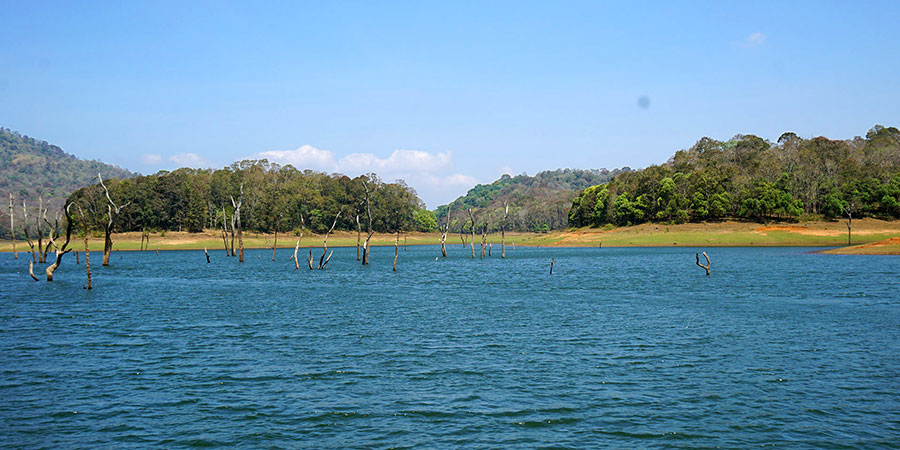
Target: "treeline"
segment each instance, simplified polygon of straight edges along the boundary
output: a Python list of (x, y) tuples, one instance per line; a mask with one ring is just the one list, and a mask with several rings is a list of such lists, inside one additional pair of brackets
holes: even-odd
[(675, 223), (732, 219), (760, 221), (773, 220), (795, 220), (804, 216), (832, 218), (841, 216), (891, 218), (900, 218), (900, 129), (875, 125), (865, 136), (847, 140), (832, 140), (822, 137), (803, 139), (792, 133), (784, 133), (775, 144), (753, 135), (739, 135), (725, 142), (704, 138), (689, 149), (679, 151), (665, 164), (619, 175), (614, 180), (584, 189), (572, 202), (568, 220), (571, 226), (631, 225), (652, 221)]
[[(433, 213), (424, 209), (424, 205), (413, 190), (402, 182), (386, 183), (373, 174), (352, 178), (338, 174), (327, 174), (309, 170), (301, 171), (289, 165), (283, 166), (263, 160), (246, 160), (222, 169), (181, 169), (133, 178), (104, 180), (113, 201), (118, 205), (125, 205), (115, 219), (116, 231), (172, 230), (198, 232), (206, 228), (230, 227), (235, 208), (232, 199), (242, 199), (240, 218), (243, 231), (286, 232), (303, 228), (319, 233), (327, 232), (337, 218), (336, 230), (367, 230), (368, 223), (366, 193), (374, 232), (432, 230), (436, 225)], [(108, 202), (103, 188), (98, 183), (78, 190), (69, 197), (70, 201), (84, 208), (89, 226), (95, 230), (102, 230), (108, 222)]]
[(504, 175), (493, 183), (477, 185), (468, 191), (466, 195), (458, 198), (448, 205), (439, 206), (435, 212), (439, 225), (445, 225), (449, 210), (451, 218), (451, 231), (458, 232), (473, 225), (467, 210), (472, 209), (479, 227), (486, 223), (489, 231), (498, 231), (503, 224), (507, 205), (509, 206), (509, 214), (506, 218), (506, 230), (539, 232), (568, 227), (568, 212), (572, 199), (580, 190), (592, 185), (603, 183), (620, 174), (632, 170), (627, 168), (611, 170), (603, 169), (596, 170), (562, 169), (540, 172), (533, 176), (523, 175), (512, 176)]

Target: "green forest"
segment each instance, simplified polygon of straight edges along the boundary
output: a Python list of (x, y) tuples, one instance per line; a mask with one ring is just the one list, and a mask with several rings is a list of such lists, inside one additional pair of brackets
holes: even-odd
[[(628, 172), (632, 169), (627, 168), (610, 170), (604, 169), (595, 170), (565, 169), (542, 171), (533, 176), (523, 175), (512, 176), (504, 175), (493, 183), (476, 185), (463, 196), (446, 205), (439, 206), (435, 212), (438, 223), (445, 226), (449, 210), (451, 218), (451, 231), (458, 232), (472, 225), (467, 211), (471, 208), (479, 226), (486, 226), (489, 231), (497, 231), (505, 223), (505, 230), (540, 232), (568, 227), (568, 211), (572, 201), (579, 191), (590, 186), (606, 182), (620, 174)], [(509, 205), (509, 213), (506, 217), (506, 205)]]
[(900, 218), (900, 131), (893, 127), (874, 126), (865, 136), (847, 140), (832, 140), (822, 137), (804, 139), (791, 132), (783, 133), (775, 144), (754, 135), (739, 135), (725, 142), (704, 137), (688, 150), (679, 151), (665, 164), (623, 174), (608, 182), (589, 187), (579, 193), (572, 202), (568, 217), (569, 224), (576, 227), (613, 225), (621, 226), (652, 222), (680, 223), (732, 219), (756, 221), (797, 220), (804, 218), (871, 217), (890, 219)]
[[(285, 232), (306, 229), (319, 233), (328, 231), (336, 221), (335, 229), (350, 230), (368, 230), (370, 216), (373, 230), (379, 232), (430, 230), (436, 227), (433, 213), (424, 209), (424, 205), (411, 188), (402, 183), (385, 183), (373, 174), (352, 178), (338, 174), (330, 175), (309, 170), (301, 171), (289, 165), (283, 166), (262, 160), (245, 160), (222, 169), (184, 169), (121, 180), (104, 180), (112, 201), (122, 208), (116, 219), (117, 231), (170, 230), (196, 232), (209, 228), (232, 227), (231, 222), (237, 202), (241, 202), (240, 218), (243, 229), (264, 232)], [(71, 201), (83, 206), (90, 228), (101, 230), (108, 219), (108, 201), (104, 190), (99, 183), (78, 190), (69, 197)]]

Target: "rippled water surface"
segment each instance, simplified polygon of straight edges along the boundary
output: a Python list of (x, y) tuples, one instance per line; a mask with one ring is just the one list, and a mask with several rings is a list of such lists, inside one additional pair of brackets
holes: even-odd
[(712, 276), (694, 265), (694, 248), (514, 249), (505, 259), (472, 260), (457, 243), (446, 260), (436, 261), (437, 247), (412, 247), (401, 253), (398, 273), (390, 271), (394, 248), (375, 248), (369, 268), (357, 265), (354, 249), (337, 249), (326, 271), (295, 270), (284, 249), (272, 263), (270, 251), (250, 250), (243, 265), (217, 250), (208, 265), (202, 252), (114, 253), (111, 267), (101, 268), (95, 252), (94, 291), (83, 290), (83, 268), (68, 254), (53, 283), (30, 281), (23, 256), (0, 255), (0, 446), (8, 448), (684, 448), (900, 448), (900, 257), (825, 256), (801, 248), (711, 248)]

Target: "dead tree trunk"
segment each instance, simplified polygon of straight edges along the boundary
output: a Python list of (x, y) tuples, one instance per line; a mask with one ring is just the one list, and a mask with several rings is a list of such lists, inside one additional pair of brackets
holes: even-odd
[(398, 229), (395, 242), (395, 257), (393, 263), (393, 271), (395, 271), (396, 273), (397, 268), (397, 264), (399, 252), (399, 244), (400, 230)]
[(108, 189), (104, 184), (100, 173), (98, 173), (98, 178), (101, 185), (104, 189), (108, 202), (108, 221), (105, 230), (104, 253), (102, 265), (107, 267), (109, 264), (109, 258), (113, 243), (111, 236), (115, 219), (122, 210), (130, 204), (130, 202), (117, 206), (112, 200)]
[(9, 193), (9, 204), (10, 226), (10, 231), (13, 251), (14, 255), (14, 259), (18, 259), (18, 256), (16, 246), (15, 238), (14, 215), (13, 198), (12, 193)]
[(75, 250), (76, 264), (76, 265), (80, 265), (79, 251)]
[(309, 249), (308, 258), (307, 258), (309, 269), (310, 270), (314, 270), (313, 260), (312, 249)]
[[(299, 248), (300, 240), (299, 238), (296, 243), (294, 252), (292, 257), (295, 263), (295, 266), (296, 270), (299, 270), (298, 252)], [(302, 233), (301, 235), (301, 240), (302, 238)]]
[(44, 210), (42, 220), (47, 224), (48, 232), (48, 238), (39, 257), (41, 262), (46, 263), (47, 261), (47, 256), (52, 246), (56, 249), (55, 239), (59, 237), (58, 224), (60, 218), (58, 212), (56, 216), (55, 226), (51, 225), (47, 217), (47, 213), (49, 208), (49, 204)]
[(35, 275), (33, 269), (34, 263), (33, 259), (32, 261), (29, 261), (29, 274), (34, 281), (39, 281), (39, 280)]
[(471, 208), (469, 208), (468, 213), (470, 217), (471, 223), (471, 240), (470, 244), (471, 248), (471, 255), (474, 260), (475, 257), (474, 243), (475, 237), (475, 226), (476, 224), (473, 212)]
[[(51, 232), (51, 242), (55, 249), (55, 255), (56, 257), (54, 263), (49, 266), (45, 269), (46, 277), (47, 282), (53, 281), (53, 275), (55, 271), (61, 263), (63, 256), (72, 250), (68, 248), (70, 241), (73, 223), (69, 210), (71, 204), (67, 202), (64, 209), (66, 218), (66, 239), (62, 246), (57, 246)], [(58, 227), (58, 218), (56, 225), (54, 228)]]
[(367, 221), (367, 236), (364, 242), (362, 260), (362, 265), (368, 265), (369, 261), (370, 247), (369, 242), (374, 233), (372, 226), (372, 218), (370, 204), (370, 190), (368, 184), (364, 180), (363, 182), (365, 193), (365, 198)]
[(26, 240), (30, 248), (31, 253), (32, 257), (32, 262), (37, 262), (37, 260), (33, 241), (32, 241), (28, 232), (27, 209), (26, 203), (23, 199), (23, 229)]
[(549, 273), (552, 275), (553, 274), (554, 260), (555, 259), (551, 258), (550, 271)]
[(504, 207), (505, 209), (503, 221), (501, 227), (501, 258), (505, 259), (506, 252), (505, 251), (505, 229), (507, 224), (508, 216), (509, 209), (508, 202), (504, 202)]
[(706, 259), (707, 263), (706, 265), (701, 264), (700, 260), (699, 259), (699, 254), (696, 254), (696, 265), (706, 270), (706, 275), (709, 276), (710, 274), (710, 260), (708, 256), (705, 252), (701, 252)]
[(272, 259), (273, 263), (276, 260), (277, 242), (278, 225), (282, 216), (280, 214), (278, 218), (276, 221), (274, 231), (273, 253)]
[(357, 243), (356, 247), (357, 251), (357, 261), (361, 261), (361, 226), (359, 218), (359, 214), (357, 212), (356, 216), (357, 232), (358, 230), (357, 237)]
[(204, 251), (208, 265), (210, 262), (210, 257), (206, 247), (204, 247)]
[(842, 212), (846, 215), (848, 219), (846, 224), (848, 231), (848, 246), (852, 245), (851, 233), (852, 231), (852, 211), (849, 205), (848, 207), (841, 206)]
[(82, 228), (84, 244), (85, 252), (86, 269), (87, 277), (87, 282), (86, 289), (91, 290), (92, 288), (92, 282), (90, 264), (89, 255), (90, 253), (88, 241), (88, 225), (83, 211), (79, 205), (79, 210), (82, 220)]
[(486, 235), (488, 226), (488, 222), (483, 222), (482, 229), (482, 236), (480, 246), (480, 259), (484, 259), (485, 254), (487, 245), (486, 242)]
[(223, 211), (222, 228), (223, 247), (224, 247), (227, 256), (231, 256), (231, 252), (228, 245), (227, 236), (227, 216), (224, 205), (221, 211)]
[(41, 223), (41, 219), (44, 214), (44, 209), (43, 205), (42, 196), (39, 196), (39, 204), (38, 213), (35, 219), (35, 224), (37, 235), (37, 242), (38, 246), (37, 251), (37, 263), (44, 263), (43, 238), (43, 227)]
[(237, 227), (237, 231), (239, 250), (239, 262), (244, 263), (244, 249), (242, 237), (242, 229), (240, 217), (240, 209), (242, 204), (243, 198), (243, 183), (241, 183), (240, 188), (240, 192), (239, 197), (237, 201), (231, 196), (232, 203), (235, 210), (234, 215), (236, 217)]
[(446, 247), (445, 243), (447, 236), (447, 234), (450, 228), (451, 218), (451, 214), (452, 210), (448, 204), (447, 222), (441, 231), (442, 232), (441, 241), (441, 247), (442, 257), (446, 257), (447, 255)]
[[(320, 258), (318, 268), (320, 270), (324, 269), (326, 263), (327, 265), (327, 260), (325, 259), (327, 250), (327, 240), (330, 234), (335, 227), (340, 215), (342, 211), (340, 209), (334, 218), (333, 224), (329, 230), (327, 231), (325, 236), (323, 240), (323, 252)], [(330, 256), (327, 258), (330, 259)]]
[(232, 257), (236, 256), (235, 243), (235, 216), (233, 212), (231, 219), (230, 242), (230, 256)]

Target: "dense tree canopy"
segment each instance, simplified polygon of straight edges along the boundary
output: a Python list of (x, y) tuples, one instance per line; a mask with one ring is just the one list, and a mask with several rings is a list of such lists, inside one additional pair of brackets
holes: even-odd
[[(128, 179), (106, 181), (111, 196), (116, 203), (130, 202), (117, 219), (117, 231), (164, 230), (200, 231), (205, 228), (220, 228), (223, 220), (229, 221), (233, 213), (231, 197), (237, 198), (243, 185), (243, 205), (241, 209), (243, 229), (264, 232), (299, 230), (303, 225), (315, 232), (327, 232), (340, 210), (337, 229), (357, 230), (357, 214), (364, 230), (367, 224), (363, 181), (369, 185), (373, 228), (380, 232), (411, 231), (434, 224), (421, 218), (424, 205), (413, 190), (402, 182), (386, 183), (371, 174), (352, 179), (343, 175), (298, 170), (292, 166), (282, 166), (261, 160), (238, 162), (219, 170), (181, 169)], [(69, 199), (85, 207), (93, 227), (99, 230), (106, 219), (107, 201), (102, 188), (96, 184), (76, 191)]]
[(506, 226), (506, 230), (533, 231), (545, 231), (567, 227), (567, 213), (573, 197), (577, 195), (579, 190), (592, 185), (605, 182), (617, 175), (631, 170), (627, 168), (611, 170), (606, 169), (594, 170), (564, 169), (540, 172), (534, 176), (522, 175), (515, 176), (505, 175), (490, 184), (480, 184), (470, 189), (466, 195), (455, 200), (448, 205), (438, 207), (435, 215), (438, 223), (444, 226), (449, 209), (452, 219), (451, 230), (457, 232), (472, 225), (466, 211), (472, 207), (479, 227), (486, 223), (490, 231), (496, 231), (502, 226), (505, 209), (504, 205), (508, 203), (510, 210)]
[(897, 128), (876, 126), (864, 137), (841, 141), (823, 138), (802, 139), (793, 133), (784, 133), (775, 144), (753, 135), (738, 135), (725, 143), (704, 137), (688, 150), (679, 151), (665, 164), (623, 174), (609, 182), (584, 189), (573, 201), (569, 213), (569, 222), (571, 226), (628, 225), (650, 221), (673, 222), (720, 220), (728, 218), (760, 221), (782, 219), (796, 219), (804, 215), (834, 218), (850, 212), (856, 217), (868, 216), (887, 218), (900, 218), (900, 132)]

